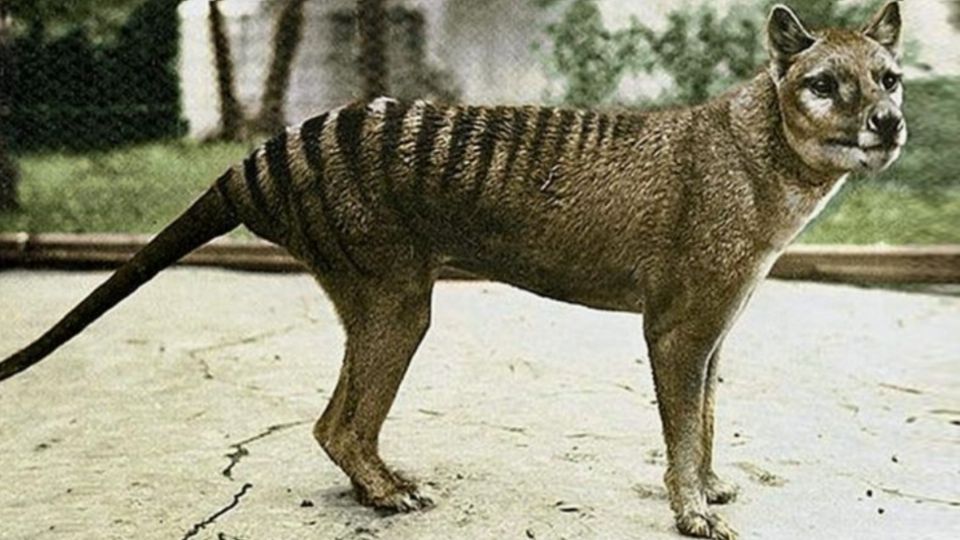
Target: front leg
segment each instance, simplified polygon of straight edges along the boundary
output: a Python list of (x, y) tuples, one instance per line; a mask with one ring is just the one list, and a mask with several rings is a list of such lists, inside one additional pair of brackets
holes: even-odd
[(726, 504), (734, 501), (738, 495), (739, 489), (735, 484), (727, 482), (719, 478), (713, 469), (712, 463), (714, 432), (714, 417), (716, 392), (718, 381), (718, 368), (721, 345), (718, 344), (709, 358), (707, 370), (703, 410), (702, 453), (703, 457), (701, 462), (700, 475), (704, 493), (708, 503), (713, 504)]
[(717, 515), (709, 512), (701, 473), (710, 448), (704, 444), (708, 439), (708, 426), (704, 423), (705, 416), (709, 362), (727, 326), (726, 319), (732, 311), (728, 309), (704, 309), (703, 305), (693, 301), (685, 302), (679, 295), (673, 297), (667, 306), (660, 310), (649, 310), (645, 320), (645, 334), (650, 355), (659, 408), (667, 450), (668, 463), (665, 481), (678, 530), (685, 535), (723, 540), (736, 538), (736, 533)]

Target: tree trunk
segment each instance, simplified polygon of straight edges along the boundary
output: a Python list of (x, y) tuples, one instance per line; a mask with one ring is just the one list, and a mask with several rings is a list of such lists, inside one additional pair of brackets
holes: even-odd
[(9, 16), (4, 0), (0, 0), (0, 211), (14, 210), (19, 208), (18, 190), (19, 172), (17, 165), (8, 155), (6, 143), (6, 129), (11, 107), (11, 98), (15, 65), (10, 43)]
[(304, 19), (304, 0), (286, 0), (276, 22), (273, 41), (273, 53), (263, 93), (259, 115), (255, 124), (258, 130), (270, 133), (280, 130), (285, 125), (284, 106), (291, 76), (293, 60), (302, 37), (302, 30)]
[(243, 139), (245, 135), (245, 116), (242, 106), (236, 96), (234, 68), (229, 37), (223, 16), (219, 9), (219, 0), (209, 0), (209, 22), (212, 44), (214, 49), (220, 110), (220, 131), (216, 138), (224, 140), (235, 141)]
[(387, 30), (387, 24), (384, 0), (357, 0), (357, 16), (360, 45), (358, 63), (360, 68), (364, 99), (370, 100), (388, 94), (387, 83), (387, 67), (385, 45), (385, 38)]

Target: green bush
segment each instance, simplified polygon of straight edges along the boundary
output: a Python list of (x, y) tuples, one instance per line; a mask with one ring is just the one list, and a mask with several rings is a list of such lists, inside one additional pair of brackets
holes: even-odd
[[(767, 13), (776, 0), (736, 5), (723, 16), (710, 4), (705, 3), (693, 8), (675, 10), (668, 14), (665, 28), (660, 32), (632, 17), (625, 30), (612, 31), (604, 27), (596, 0), (540, 0), (543, 5), (566, 4), (560, 20), (547, 27), (552, 53), (549, 68), (565, 85), (564, 102), (579, 106), (592, 105), (609, 101), (613, 96), (623, 76), (630, 73), (664, 74), (671, 81), (670, 87), (656, 101), (663, 104), (693, 104), (701, 102), (727, 88), (734, 82), (751, 76), (767, 59), (763, 44), (763, 32)], [(840, 0), (811, 0), (798, 5), (797, 13), (811, 29), (829, 26), (860, 27), (881, 4), (883, 0), (871, 0), (854, 5), (841, 4)]]
[(177, 2), (173, 0), (148, 0), (135, 9), (113, 39), (93, 41), (81, 24), (57, 37), (50, 38), (40, 19), (34, 20), (26, 33), (14, 40), (12, 48), (16, 65), (9, 121), (4, 127), (6, 137), (17, 151), (45, 148), (79, 150), (108, 147), (181, 135), (185, 131), (179, 108), (179, 81), (176, 71), (179, 33), (176, 11)]
[(560, 21), (547, 27), (547, 32), (553, 42), (553, 63), (557, 72), (566, 82), (565, 102), (579, 106), (586, 106), (605, 101), (615, 92), (624, 74), (650, 67), (643, 60), (645, 50), (641, 38), (642, 27), (634, 18), (626, 30), (611, 32), (605, 28), (595, 0), (573, 0)]

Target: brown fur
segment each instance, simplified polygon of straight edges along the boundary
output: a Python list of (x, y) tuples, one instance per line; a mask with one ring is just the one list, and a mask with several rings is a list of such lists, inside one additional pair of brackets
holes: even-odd
[(412, 483), (389, 469), (378, 456), (378, 436), (408, 365), (429, 325), (432, 286), (442, 265), (452, 265), (553, 298), (613, 310), (642, 312), (667, 449), (666, 483), (679, 531), (687, 535), (730, 539), (736, 535), (706, 504), (733, 501), (737, 489), (719, 479), (712, 468), (715, 393), (721, 342), (769, 266), (853, 170), (882, 168), (894, 160), (905, 140), (899, 84), (883, 88), (898, 73), (899, 9), (892, 2), (861, 32), (831, 29), (811, 35), (787, 8), (775, 7), (769, 23), (771, 67), (749, 82), (702, 106), (676, 111), (606, 113), (538, 107), (443, 107), (421, 102), (410, 105), (382, 99), (333, 111), (284, 132), (222, 177), (208, 194), (115, 276), (34, 344), (0, 364), (0, 380), (36, 363), (176, 257), (240, 222), (261, 236), (285, 246), (311, 269), (337, 308), (348, 337), (338, 387), (314, 429), (316, 440), (349, 477), (361, 502), (381, 508), (412, 510), (429, 504)]

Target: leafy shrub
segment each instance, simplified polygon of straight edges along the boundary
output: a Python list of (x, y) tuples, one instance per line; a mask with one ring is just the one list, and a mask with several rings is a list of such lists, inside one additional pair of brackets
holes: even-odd
[[(604, 26), (596, 0), (540, 0), (541, 5), (566, 4), (562, 18), (546, 28), (552, 47), (551, 69), (565, 85), (564, 101), (576, 105), (589, 105), (611, 101), (624, 74), (641, 72), (663, 74), (670, 80), (670, 86), (657, 101), (688, 104), (701, 102), (728, 86), (753, 74), (767, 58), (762, 44), (766, 15), (775, 0), (736, 5), (722, 17), (714, 6), (705, 3), (695, 8), (675, 10), (668, 15), (665, 27), (659, 31), (633, 18), (624, 30), (611, 31)], [(798, 6), (797, 13), (810, 28), (838, 25), (857, 28), (878, 8), (882, 0), (872, 0), (853, 6), (842, 4), (837, 0), (810, 0)]]

